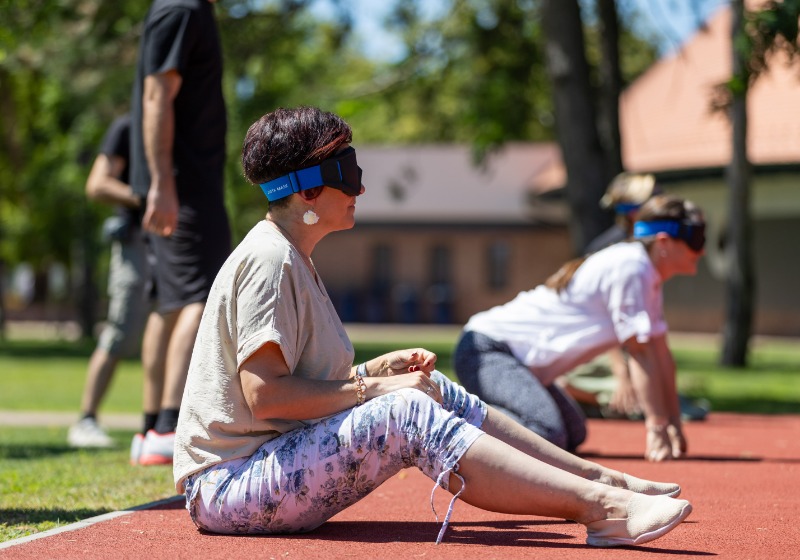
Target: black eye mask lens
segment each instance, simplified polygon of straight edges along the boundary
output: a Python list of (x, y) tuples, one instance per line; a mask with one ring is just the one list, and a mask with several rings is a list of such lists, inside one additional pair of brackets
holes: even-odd
[(326, 185), (339, 190), (351, 196), (358, 196), (361, 191), (361, 186), (362, 170), (357, 164), (355, 148), (350, 147), (335, 156), (324, 161), (320, 164), (320, 168), (322, 179)]
[(705, 224), (691, 224), (693, 225), (684, 224), (681, 233), (681, 237), (692, 250), (699, 253), (704, 248), (705, 242)]

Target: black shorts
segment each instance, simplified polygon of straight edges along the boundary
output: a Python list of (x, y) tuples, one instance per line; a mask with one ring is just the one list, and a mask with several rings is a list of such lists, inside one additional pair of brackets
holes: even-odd
[(180, 206), (177, 229), (170, 237), (164, 237), (149, 233), (149, 246), (155, 256), (155, 281), (158, 300), (158, 312), (166, 313), (180, 309), (192, 303), (205, 302), (208, 296), (215, 277), (231, 251), (231, 237), (228, 219), (224, 207), (220, 206), (212, 211), (205, 210), (201, 212), (189, 206)]

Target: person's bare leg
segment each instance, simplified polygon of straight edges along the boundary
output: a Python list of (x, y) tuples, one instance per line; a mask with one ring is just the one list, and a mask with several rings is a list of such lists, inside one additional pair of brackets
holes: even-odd
[[(626, 517), (625, 507), (631, 495), (629, 491), (593, 482), (535, 458), (491, 436), (484, 436), (477, 439), (459, 461), (458, 473), (466, 480), (462, 499), (472, 505), (491, 511), (506, 513), (549, 516), (573, 520), (584, 524), (609, 517)], [(451, 476), (451, 488), (460, 488), (460, 483), (456, 476)]]
[(621, 472), (581, 458), (560, 448), (489, 406), (488, 414), (481, 428), (484, 432), (505, 443), (531, 457), (539, 460), (552, 466), (591, 481), (600, 482), (607, 485), (623, 488), (627, 487), (627, 482)]
[[(457, 474), (450, 475), (450, 487), (452, 492), (463, 490), (461, 497), (466, 502), (486, 510), (521, 515), (536, 515), (569, 519), (587, 525), (587, 542), (600, 546), (611, 546), (623, 544), (636, 544), (658, 538), (680, 523), (692, 510), (688, 502), (663, 496), (648, 496), (588, 480), (541, 461), (489, 435), (484, 435), (476, 440), (459, 460)], [(459, 476), (464, 479), (463, 489)]]
[(90, 358), (87, 371), (87, 375), (82, 396), (81, 407), (81, 412), (84, 414), (96, 415), (99, 406), (108, 389), (111, 379), (120, 359), (118, 356), (112, 355), (105, 350), (100, 348), (96, 348)]
[(165, 374), (167, 350), (171, 332), (175, 324), (177, 313), (162, 315), (153, 311), (149, 316), (145, 329), (142, 345), (142, 363), (144, 372), (143, 389), (143, 412), (147, 414), (158, 414), (164, 390)]
[(169, 346), (167, 350), (166, 373), (163, 394), (161, 404), (161, 409), (179, 409), (181, 402), (194, 344), (204, 309), (204, 303), (200, 302), (188, 305), (180, 310), (169, 340)]

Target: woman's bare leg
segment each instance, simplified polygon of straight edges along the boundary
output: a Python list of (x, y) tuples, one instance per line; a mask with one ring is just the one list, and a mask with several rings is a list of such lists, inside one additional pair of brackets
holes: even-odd
[[(483, 509), (504, 513), (538, 515), (570, 519), (584, 524), (607, 518), (623, 518), (627, 515), (626, 506), (632, 494), (630, 491), (594, 482), (560, 467), (541, 460), (486, 433), (484, 437), (478, 438), (459, 461), (458, 474), (465, 479), (464, 491), (461, 496), (464, 501)], [(577, 464), (557, 456), (553, 462), (577, 468)], [(460, 482), (456, 476), (451, 476), (451, 492), (460, 488)], [(547, 456), (547, 451), (538, 454)]]
[(461, 495), (466, 502), (486, 510), (512, 514), (535, 515), (564, 518), (576, 521), (586, 526), (587, 544), (601, 547), (635, 545), (651, 541), (666, 534), (682, 522), (692, 511), (691, 503), (662, 495), (651, 496), (591, 481), (541, 461), (489, 435), (484, 435), (476, 440), (459, 460), (457, 473), (450, 476), (451, 491), (463, 490)]
[(628, 488), (630, 484), (637, 484), (638, 488), (631, 488), (637, 491), (649, 494), (666, 494), (677, 495), (680, 490), (679, 486), (665, 483), (654, 483), (655, 487), (652, 491), (645, 491), (648, 481), (634, 480), (630, 477), (626, 480), (625, 475), (621, 472), (581, 458), (558, 447), (489, 406), (488, 414), (481, 428), (485, 433), (505, 443), (527, 455), (559, 469), (588, 480), (598, 482), (615, 487)]

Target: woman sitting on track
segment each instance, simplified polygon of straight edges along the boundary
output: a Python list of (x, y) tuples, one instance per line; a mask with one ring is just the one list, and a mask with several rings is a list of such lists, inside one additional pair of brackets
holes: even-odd
[[(634, 545), (658, 538), (679, 524), (692, 511), (689, 502), (672, 498), (681, 491), (677, 484), (645, 481), (579, 458), (561, 450), (492, 409), (434, 369), (436, 355), (422, 348), (398, 350), (354, 366), (354, 350), (310, 258), (315, 245), (330, 232), (352, 228), (357, 197), (364, 192), (348, 125), (338, 116), (312, 108), (278, 109), (252, 124), (243, 145), (243, 166), (246, 179), (261, 186), (270, 201), (266, 219), (257, 223), (228, 259), (213, 284), (194, 349), (176, 433), (174, 468), (176, 488), (186, 494), (187, 508), (198, 527), (217, 533), (272, 534), (310, 531), (365, 496), (402, 469), (416, 467), (442, 487), (477, 507), (500, 512), (572, 519), (587, 526), (587, 543), (597, 546)], [(444, 534), (455, 496), (438, 538)]]
[(694, 275), (703, 252), (705, 226), (701, 211), (690, 202), (673, 196), (657, 195), (640, 207), (631, 242), (617, 243), (594, 254), (568, 262), (542, 285), (520, 294), (510, 302), (474, 315), (467, 323), (455, 350), (454, 365), (459, 382), (476, 396), (563, 449), (575, 450), (586, 437), (585, 419), (579, 407), (556, 383), (557, 378), (613, 347), (623, 346), (629, 355), (629, 381), (644, 412), (647, 433), (645, 457), (653, 461), (683, 457), (687, 446), (682, 430), (680, 407), (675, 382), (675, 365), (666, 340), (667, 329), (662, 310), (662, 283), (676, 275)]

